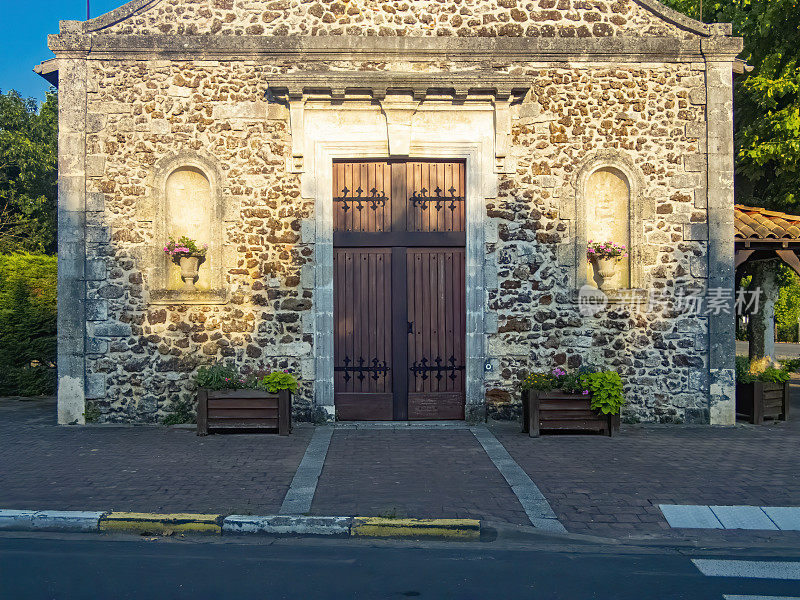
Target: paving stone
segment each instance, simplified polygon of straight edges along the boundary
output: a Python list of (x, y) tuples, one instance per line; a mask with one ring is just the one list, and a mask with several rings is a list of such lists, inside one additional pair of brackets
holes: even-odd
[[(698, 530), (671, 529), (658, 508), (659, 504), (697, 505), (800, 506), (800, 480), (797, 476), (797, 457), (800, 453), (800, 423), (799, 419), (762, 425), (739, 424), (735, 427), (710, 427), (698, 425), (623, 425), (621, 434), (613, 437), (578, 435), (544, 436), (532, 438), (520, 433), (518, 423), (495, 423), (490, 426), (495, 435), (540, 489), (568, 531), (630, 537), (655, 534), (676, 538), (701, 535)], [(788, 530), (758, 533), (753, 530), (703, 530), (702, 535), (714, 540), (776, 539), (800, 541), (800, 532)], [(791, 414), (800, 415), (800, 386), (795, 379), (791, 384), (792, 404)], [(608, 516), (622, 517), (626, 521), (608, 520)], [(609, 527), (612, 522), (620, 528)]]
[[(276, 515), (312, 435), (312, 427), (298, 426), (291, 436), (255, 435), (214, 435), (199, 439), (192, 430), (157, 427), (61, 427), (54, 425), (54, 400), (0, 400), (0, 507), (13, 509), (100, 510)], [(535, 440), (519, 433), (518, 423), (492, 424), (492, 432), (540, 490), (568, 531), (615, 537), (699, 535), (699, 530), (671, 530), (657, 504), (740, 505), (787, 507), (800, 504), (800, 489), (795, 458), (800, 451), (800, 420), (772, 425), (725, 428), (698, 426), (624, 426), (620, 436), (543, 436)], [(468, 429), (336, 429), (311, 508), (312, 515), (382, 515), (475, 518), (524, 525), (530, 521), (509, 486)], [(716, 530), (701, 530), (708, 540), (737, 543), (747, 534), (749, 540), (800, 539), (800, 531)], [(794, 384), (794, 415), (800, 412)]]
[(398, 429), (374, 430), (350, 428), (337, 428), (333, 436), (311, 510), (312, 514), (336, 514), (370, 516), (406, 516), (436, 518), (475, 518), (530, 526), (528, 517), (506, 482), (470, 431), (466, 429), (418, 430)]
[(777, 526), (780, 530), (787, 531), (800, 531), (800, 506), (788, 507), (774, 506), (766, 507), (760, 507)]
[(778, 528), (764, 512), (758, 506), (709, 506), (714, 514), (726, 529), (778, 530)]
[(59, 426), (55, 424), (56, 407), (54, 399), (0, 399), (0, 507), (13, 509), (215, 513), (276, 514), (311, 437), (312, 427), (296, 427), (291, 436), (238, 434), (198, 437), (192, 429), (139, 426)]
[(723, 525), (714, 513), (708, 506), (700, 505), (680, 505), (660, 504), (659, 507), (667, 521), (672, 528), (713, 529), (718, 529), (723, 528)]

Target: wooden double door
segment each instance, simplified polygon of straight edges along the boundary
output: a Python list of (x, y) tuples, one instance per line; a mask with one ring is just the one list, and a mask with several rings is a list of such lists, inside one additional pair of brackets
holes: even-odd
[(465, 163), (446, 161), (362, 161), (333, 163), (334, 244), (334, 391), (338, 420), (411, 420), (464, 419), (465, 398)]

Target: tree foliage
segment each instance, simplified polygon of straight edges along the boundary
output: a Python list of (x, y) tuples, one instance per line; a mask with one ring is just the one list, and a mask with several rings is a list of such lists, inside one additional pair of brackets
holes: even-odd
[(782, 341), (795, 341), (798, 324), (800, 320), (800, 277), (787, 265), (781, 264), (778, 269), (779, 296), (775, 304), (775, 320), (778, 330), (778, 339)]
[(24, 396), (53, 393), (55, 385), (56, 338), (56, 258), (52, 256), (15, 254), (6, 256), (0, 255), (0, 396), (11, 395)]
[[(731, 22), (735, 34), (744, 37), (744, 48), (741, 58), (754, 67), (749, 75), (736, 77), (734, 88), (737, 194), (737, 202), (795, 212), (800, 210), (800, 8), (797, 0), (707, 0), (703, 5), (703, 22)], [(665, 0), (665, 4), (693, 18), (698, 18), (700, 0)]]
[(31, 98), (25, 99), (13, 90), (5, 93), (0, 92), (0, 252), (19, 251), (52, 254), (56, 249), (57, 153), (57, 97), (54, 92), (48, 93), (44, 104), (39, 108), (36, 100)]

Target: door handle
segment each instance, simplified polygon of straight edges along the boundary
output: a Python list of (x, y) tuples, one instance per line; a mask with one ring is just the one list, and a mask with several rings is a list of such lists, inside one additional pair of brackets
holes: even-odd
[(413, 323), (412, 321), (408, 321), (407, 323), (408, 327), (408, 334), (413, 334)]

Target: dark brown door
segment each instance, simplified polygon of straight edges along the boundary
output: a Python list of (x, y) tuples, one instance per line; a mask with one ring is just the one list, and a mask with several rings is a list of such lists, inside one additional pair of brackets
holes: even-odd
[(463, 419), (465, 391), (464, 340), (464, 261), (465, 253), (463, 248), (408, 248), (407, 253), (407, 299), (409, 319), (408, 328), (409, 335), (408, 348), (409, 377), (408, 394), (408, 418), (412, 420), (439, 419)]
[(392, 352), (391, 287), (391, 248), (335, 248), (334, 253), (334, 269), (336, 276), (334, 291), (334, 311), (336, 324), (334, 382), (336, 408), (339, 414), (355, 420), (393, 420)]
[(362, 161), (334, 163), (334, 295), (335, 347), (334, 388), (337, 417), (342, 420), (463, 419), (465, 395), (464, 333), (465, 329), (464, 271), (465, 215), (465, 172), (463, 162), (425, 161)]

